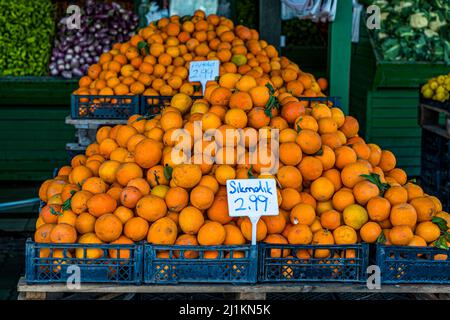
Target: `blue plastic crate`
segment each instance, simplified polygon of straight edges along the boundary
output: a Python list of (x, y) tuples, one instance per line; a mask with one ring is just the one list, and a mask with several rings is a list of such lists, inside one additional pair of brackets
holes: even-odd
[[(369, 246), (366, 244), (344, 245), (291, 245), (259, 243), (259, 282), (266, 282), (364, 282), (367, 278), (367, 270), (369, 254)], [(308, 250), (311, 258), (298, 258), (298, 253), (301, 250)], [(320, 258), (318, 254), (322, 255), (325, 251), (317, 251), (320, 250), (329, 250), (329, 258)], [(281, 252), (283, 252), (285, 257), (281, 257)]]
[[(446, 284), (450, 283), (450, 251), (440, 249), (432, 247), (391, 246), (378, 244), (376, 247), (376, 264), (381, 268), (381, 282), (394, 284), (399, 283), (431, 283)], [(435, 255), (447, 255), (446, 260), (435, 260)]]
[(341, 104), (340, 97), (332, 96), (328, 96), (326, 97), (298, 97), (296, 98), (300, 101), (308, 101), (309, 103), (314, 102), (322, 103), (327, 104), (331, 103), (333, 107), (337, 107), (340, 108), (341, 106)]
[[(174, 96), (145, 96), (141, 95), (140, 98), (140, 114), (144, 116), (152, 116), (157, 114), (160, 113), (161, 109), (165, 107), (170, 105), (171, 100)], [(191, 100), (195, 100), (203, 98), (203, 96), (191, 96)]]
[(139, 96), (135, 95), (113, 95), (109, 96), (95, 95), (79, 95), (71, 94), (71, 117), (74, 119), (126, 119), (135, 114), (139, 114), (140, 109), (139, 102)]
[[(247, 283), (256, 283), (257, 279), (257, 257), (258, 251), (256, 246), (247, 245), (237, 246), (189, 246), (171, 245), (173, 246), (144, 244), (144, 283), (163, 284), (192, 283), (234, 283), (238, 284)], [(219, 256), (215, 259), (208, 259), (203, 256), (208, 251), (217, 251)], [(186, 252), (190, 254), (199, 255), (195, 258), (185, 258)], [(245, 255), (241, 258), (232, 255), (236, 252), (240, 252)], [(169, 255), (165, 257), (157, 257), (160, 252), (164, 252)], [(229, 258), (226, 254), (230, 254)]]
[[(126, 284), (138, 284), (142, 282), (143, 251), (142, 244), (121, 245), (103, 244), (69, 244), (37, 243), (28, 239), (26, 243), (26, 273), (25, 278), (28, 283), (57, 283), (66, 282), (73, 274), (73, 266), (75, 265), (79, 267), (81, 283), (103, 283)], [(77, 258), (74, 250), (82, 250), (81, 255), (86, 257), (86, 250), (93, 250), (103, 250), (103, 257), (96, 259)], [(123, 250), (129, 250), (129, 258), (112, 258), (109, 252), (114, 252), (118, 253), (120, 249)], [(58, 255), (54, 258), (55, 253)]]

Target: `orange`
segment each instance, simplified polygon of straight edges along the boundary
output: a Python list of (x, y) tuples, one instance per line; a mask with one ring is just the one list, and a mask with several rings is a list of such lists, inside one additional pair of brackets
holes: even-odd
[(240, 90), (238, 91), (243, 91), (247, 92), (251, 89), (257, 86), (256, 80), (252, 77), (247, 75), (243, 75), (236, 84), (236, 89)]
[(86, 179), (82, 186), (82, 190), (88, 191), (89, 192), (93, 194), (104, 193), (107, 191), (107, 185), (101, 178), (97, 177), (93, 177)]
[(63, 224), (58, 224), (51, 229), (50, 234), (50, 241), (53, 243), (75, 243), (77, 239), (77, 234), (75, 229), (72, 225), (61, 223)]
[(202, 212), (196, 208), (191, 206), (188, 206), (181, 211), (179, 215), (179, 224), (182, 231), (187, 234), (197, 234), (204, 222), (204, 218)]
[(247, 115), (244, 110), (240, 109), (230, 109), (226, 112), (225, 117), (225, 123), (234, 127), (235, 128), (242, 128), (246, 127), (248, 119), (247, 120)]
[(201, 245), (221, 245), (225, 241), (226, 235), (226, 231), (224, 227), (220, 223), (216, 222), (208, 222), (199, 229), (197, 237), (198, 243)]
[[(276, 244), (288, 244), (288, 242), (286, 238), (281, 235), (277, 234), (269, 234), (264, 240), (265, 243)], [(273, 258), (287, 257), (289, 255), (290, 251), (289, 249), (271, 249), (270, 252), (270, 257)]]
[(283, 188), (292, 188), (298, 190), (300, 190), (302, 185), (302, 176), (300, 172), (296, 167), (292, 166), (283, 166), (278, 170), (277, 177), (279, 182)]
[(212, 205), (214, 200), (214, 195), (213, 191), (209, 188), (204, 186), (197, 186), (191, 190), (190, 197), (190, 201), (193, 206), (201, 210), (209, 209)]
[(165, 196), (165, 199), (168, 210), (178, 212), (180, 211), (188, 205), (189, 200), (189, 196), (188, 192), (184, 189), (180, 187), (171, 187), (167, 192)]
[(87, 191), (77, 191), (72, 197), (71, 200), (71, 208), (74, 213), (79, 214), (86, 211), (88, 207), (87, 204), (88, 200), (93, 196), (93, 194)]
[(393, 226), (401, 226), (405, 225), (411, 228), (412, 230), (415, 226), (417, 221), (417, 213), (414, 207), (411, 205), (407, 203), (401, 203), (403, 204), (394, 205), (391, 210), (390, 216), (390, 220)]
[(427, 221), (431, 220), (431, 219), (437, 212), (435, 205), (433, 201), (430, 197), (418, 197), (411, 200), (410, 203), (415, 209), (417, 214), (417, 220), (418, 222)]
[(156, 196), (152, 195), (148, 195), (143, 197), (137, 202), (136, 207), (136, 214), (141, 217), (150, 222), (153, 222), (165, 216), (167, 212), (167, 206), (164, 200)]
[[(131, 254), (130, 250), (126, 250), (122, 249), (118, 250), (119, 249), (110, 249), (109, 251), (108, 249), (109, 256), (114, 259), (129, 259)], [(133, 241), (125, 236), (121, 235), (117, 240), (111, 242), (111, 244), (120, 245), (130, 245), (134, 243)]]
[(396, 159), (394, 155), (391, 151), (387, 150), (383, 150), (381, 154), (381, 158), (380, 161), (378, 165), (385, 173), (394, 169), (396, 165)]
[(283, 164), (288, 165), (295, 166), (301, 162), (302, 158), (302, 151), (299, 145), (294, 142), (284, 142), (286, 143), (281, 143), (279, 147), (279, 154), (280, 160)]
[(413, 233), (410, 227), (406, 225), (398, 225), (400, 226), (395, 226), (390, 230), (389, 234), (389, 238), (390, 242), (394, 245), (408, 245), (408, 244), (413, 238)]
[(404, 187), (400, 186), (391, 186), (384, 194), (384, 198), (385, 198), (392, 204), (390, 205), (395, 205), (404, 203), (408, 201), (408, 193), (406, 189)]
[(82, 234), (94, 232), (96, 218), (87, 212), (83, 212), (78, 215), (76, 219), (75, 224), (74, 226), (79, 234)]
[(424, 193), (421, 187), (413, 183), (409, 182), (405, 184), (404, 187), (407, 191), (408, 195), (408, 202), (416, 198), (421, 197), (425, 194)]
[(305, 156), (301, 161), (298, 167), (301, 173), (304, 180), (306, 180), (313, 181), (317, 179), (322, 175), (323, 171), (323, 166), (322, 162), (318, 159), (314, 157), (310, 156)]
[(360, 175), (366, 174), (366, 175), (370, 173), (369, 171), (369, 167), (364, 163), (360, 162), (354, 162), (356, 163), (351, 163), (345, 166), (341, 172), (341, 176), (342, 182), (346, 187), (352, 188), (359, 182), (364, 181), (364, 178)]
[(432, 242), (436, 240), (440, 237), (441, 232), (438, 226), (432, 222), (430, 221), (425, 221), (418, 224), (415, 230), (416, 235), (420, 236), (422, 238), (428, 243)]
[(176, 185), (186, 189), (191, 188), (198, 184), (202, 178), (202, 174), (201, 170), (199, 166), (194, 164), (181, 164), (174, 167), (172, 174), (172, 179), (175, 184)]
[(116, 174), (116, 180), (120, 185), (125, 186), (133, 179), (138, 178), (142, 178), (143, 176), (143, 172), (140, 166), (135, 163), (123, 163), (118, 167), (115, 176)]
[(152, 244), (171, 245), (175, 243), (177, 236), (177, 226), (173, 220), (167, 217), (163, 217), (156, 221), (150, 226), (147, 237), (147, 241)]
[(120, 206), (116, 208), (116, 210), (112, 213), (115, 215), (120, 219), (123, 224), (124, 224), (130, 219), (134, 217), (134, 211), (124, 206)]
[(334, 210), (330, 210), (323, 212), (320, 216), (320, 223), (322, 227), (330, 230), (333, 230), (337, 228), (342, 224), (341, 222), (342, 218), (340, 213), (338, 211)]
[(111, 242), (116, 240), (120, 237), (123, 228), (122, 223), (118, 217), (111, 213), (109, 214), (105, 214), (98, 218), (95, 223), (95, 232), (99, 239), (105, 242)]
[(277, 234), (281, 233), (284, 229), (286, 225), (286, 219), (281, 213), (275, 216), (264, 216), (260, 218), (264, 221), (266, 225), (268, 234)]
[(374, 222), (368, 222), (362, 226), (360, 230), (360, 235), (362, 240), (368, 243), (372, 243), (376, 242), (382, 231), (382, 229), (378, 223)]
[(389, 218), (391, 207), (391, 203), (386, 199), (379, 196), (370, 199), (367, 203), (367, 207), (368, 214), (371, 220), (378, 222), (384, 221), (385, 220)]
[(335, 240), (336, 245), (355, 244), (357, 241), (357, 235), (354, 229), (353, 228), (349, 226), (344, 225), (337, 228), (333, 231), (333, 235)]
[[(197, 239), (194, 235), (184, 234), (178, 237), (175, 242), (175, 245), (193, 246), (197, 246), (198, 244)], [(178, 251), (174, 251), (174, 256), (175, 258), (182, 257), (188, 259), (193, 259), (197, 258), (199, 254), (198, 251), (192, 250), (180, 251), (176, 250)]]
[(302, 224), (296, 224), (289, 231), (287, 239), (290, 244), (308, 244), (312, 243), (313, 235), (309, 227), (309, 226)]
[(342, 211), (348, 206), (355, 203), (355, 201), (354, 196), (352, 192), (348, 190), (339, 190), (333, 195), (332, 202), (333, 206), (336, 210), (341, 211)]
[(259, 107), (255, 107), (247, 114), (248, 120), (248, 125), (256, 129), (259, 129), (263, 127), (268, 125), (270, 122), (270, 117), (266, 114), (264, 109)]
[(359, 130), (359, 124), (357, 120), (354, 117), (350, 116), (346, 116), (345, 119), (344, 124), (340, 127), (340, 131), (342, 131), (347, 138), (352, 138), (350, 137), (356, 136)]
[[(245, 217), (242, 221), (240, 228), (243, 235), (248, 241), (252, 241), (252, 224), (249, 218)], [(257, 223), (256, 232), (256, 241), (261, 241), (266, 237), (267, 233), (267, 227), (265, 223), (262, 219), (259, 219)]]
[(124, 235), (134, 241), (140, 241), (146, 238), (148, 232), (149, 226), (148, 222), (144, 219), (140, 217), (135, 217), (131, 218), (125, 223), (124, 228)]
[(320, 150), (322, 143), (319, 134), (311, 130), (307, 129), (303, 130), (301, 130), (298, 134), (296, 139), (296, 143), (299, 144), (303, 152), (311, 155), (316, 153)]
[(218, 222), (225, 225), (226, 224), (233, 220), (232, 219), (228, 214), (228, 205), (227, 198), (223, 196), (216, 196), (212, 204), (208, 209), (207, 211), (207, 215), (210, 220)]
[(269, 89), (265, 86), (257, 86), (252, 88), (248, 91), (255, 107), (265, 107), (270, 97)]
[(359, 230), (368, 220), (368, 214), (365, 208), (361, 206), (356, 204), (352, 204), (344, 209), (343, 214), (343, 220), (346, 225), (351, 227), (356, 230)]
[(310, 187), (312, 196), (317, 200), (320, 201), (326, 201), (332, 198), (333, 195), (335, 190), (334, 184), (327, 178), (323, 177), (321, 177), (313, 181)]
[(131, 209), (135, 208), (137, 203), (142, 197), (143, 196), (141, 192), (138, 188), (132, 186), (128, 186), (124, 188), (123, 188), (120, 195), (120, 201), (122, 205), (126, 207)]
[(307, 204), (300, 203), (295, 206), (292, 210), (290, 214), (290, 219), (291, 223), (295, 225), (298, 224), (311, 225), (314, 221), (316, 217), (315, 211), (313, 207)]
[(109, 194), (105, 193), (99, 193), (101, 194), (96, 194), (91, 197), (87, 201), (87, 208), (89, 212), (89, 213), (98, 218), (99, 217), (105, 214), (109, 213), (113, 213), (117, 206), (117, 204), (116, 200), (112, 198)]
[(347, 165), (356, 162), (357, 158), (356, 152), (351, 148), (347, 146), (342, 146), (335, 149), (336, 161), (335, 165), (338, 169), (342, 169)]
[(373, 198), (379, 196), (380, 192), (379, 188), (374, 184), (366, 180), (356, 183), (353, 189), (353, 193), (357, 202), (362, 205), (366, 205), (369, 200)]
[(44, 224), (37, 228), (36, 232), (35, 230), (34, 238), (35, 242), (42, 243), (48, 243), (52, 242), (50, 236), (51, 233), (53, 228), (55, 227), (55, 224)]

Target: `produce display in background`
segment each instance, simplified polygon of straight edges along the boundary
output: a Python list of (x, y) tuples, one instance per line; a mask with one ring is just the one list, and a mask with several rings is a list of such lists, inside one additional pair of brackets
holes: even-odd
[(447, 22), (450, 18), (450, 2), (443, 0), (406, 0), (398, 1), (375, 0), (370, 3), (380, 7), (381, 13), (381, 28), (373, 30), (375, 44), (383, 59), (389, 61), (424, 61), (441, 62), (445, 60), (446, 51), (450, 53), (450, 28)]
[(55, 9), (50, 0), (37, 0), (33, 1), (23, 0), (0, 0), (0, 76), (40, 76), (47, 75), (47, 67), (51, 50), (51, 44), (54, 34), (54, 15)]
[(238, 24), (242, 24), (250, 28), (258, 28), (258, 11), (259, 13), (258, 3), (252, 0), (240, 0), (235, 2), (235, 17), (234, 21)]
[[(247, 218), (229, 217), (227, 202), (226, 181), (230, 179), (275, 178), (280, 215), (262, 217), (257, 224), (257, 241), (279, 244), (296, 244), (343, 245), (361, 242), (373, 243), (378, 242), (395, 245), (448, 248), (450, 216), (443, 209), (439, 199), (425, 193), (420, 186), (409, 180), (405, 171), (397, 167), (397, 159), (393, 153), (363, 139), (359, 134), (359, 121), (326, 101), (306, 101), (299, 98), (307, 92), (312, 96), (320, 95), (322, 87), (312, 74), (302, 72), (299, 66), (284, 57), (279, 57), (276, 49), (260, 39), (257, 31), (243, 26), (232, 27), (231, 20), (197, 11), (190, 21), (180, 22), (178, 18), (162, 19), (155, 23), (161, 30), (145, 28), (138, 33), (147, 39), (160, 39), (162, 31), (170, 33), (173, 41), (182, 33), (186, 39), (190, 32), (181, 30), (189, 25), (192, 34), (215, 28), (221, 40), (215, 41), (217, 45), (248, 50), (261, 59), (271, 57), (271, 64), (279, 66), (266, 75), (223, 62), (221, 68), (228, 64), (228, 72), (222, 72), (218, 80), (208, 84), (203, 98), (194, 100), (185, 93), (177, 93), (160, 113), (149, 117), (134, 114), (124, 125), (104, 126), (97, 131), (96, 141), (88, 146), (84, 154), (76, 155), (69, 165), (61, 168), (55, 178), (46, 181), (40, 186), (39, 197), (45, 203), (36, 222), (35, 241), (47, 243), (124, 244), (145, 240), (152, 244), (171, 245), (243, 245), (251, 240), (251, 221)], [(276, 172), (266, 172), (273, 165), (274, 155), (269, 151), (269, 159), (260, 158), (261, 151), (248, 135), (254, 133), (257, 137), (259, 129), (279, 129), (279, 165)], [(146, 69), (156, 62), (168, 48), (158, 46), (147, 55), (144, 50), (136, 51), (141, 39), (134, 37), (113, 52), (102, 55), (102, 59), (110, 59), (112, 65), (121, 50), (147, 62)], [(178, 128), (192, 138), (196, 121), (201, 121), (202, 134), (216, 128), (223, 134), (226, 130), (241, 129), (245, 136), (227, 134), (215, 140), (174, 138)], [(302, 250), (297, 253), (300, 259), (334, 259), (329, 249), (314, 251)], [(107, 253), (93, 248), (92, 255), (81, 250), (75, 257), (98, 259)], [(198, 164), (176, 144), (187, 141), (190, 154), (204, 155)], [(290, 250), (271, 250), (271, 257), (292, 257)], [(204, 256), (213, 259), (218, 258), (218, 251), (208, 251)], [(97, 76), (102, 70), (97, 64), (89, 73)], [(286, 84), (286, 88), (273, 89), (271, 83)], [(183, 256), (195, 259), (198, 254), (186, 251)], [(194, 40), (191, 51), (196, 51), (202, 45)], [(430, 259), (447, 259), (447, 254), (439, 254)], [(169, 258), (167, 251), (160, 251), (156, 256)], [(353, 250), (346, 258), (356, 257)], [(112, 76), (107, 82), (118, 82)], [(169, 256), (176, 260), (179, 255)]]
[(328, 24), (322, 23), (316, 23), (310, 20), (303, 20), (295, 18), (291, 19), (282, 21), (282, 33), (286, 38), (286, 47), (299, 46), (326, 46), (327, 40)]
[(86, 73), (89, 66), (98, 61), (100, 55), (110, 50), (113, 43), (127, 41), (137, 28), (138, 24), (138, 16), (132, 12), (123, 8), (121, 5), (115, 2), (109, 3), (103, 3), (92, 0), (87, 0), (84, 7), (81, 8), (81, 29), (75, 29), (69, 30), (66, 23), (66, 17), (62, 18), (57, 26), (57, 33), (49, 67), (51, 76), (61, 76), (65, 78), (80, 77)]
[[(201, 87), (196, 83), (188, 82), (189, 61), (208, 60), (216, 59), (220, 61), (220, 75), (228, 74), (226, 81), (237, 82), (236, 73), (245, 75), (241, 89), (256, 81), (259, 84), (269, 81), (273, 87), (281, 92), (288, 91), (296, 95), (309, 97), (322, 96), (324, 88), (314, 79), (308, 79), (313, 76), (295, 67), (288, 68), (290, 61), (285, 57), (279, 57), (276, 48), (260, 38), (257, 30), (240, 25), (236, 25), (229, 19), (210, 14), (205, 21), (195, 15), (185, 17), (173, 16), (169, 18), (164, 17), (139, 30), (137, 34), (131, 37), (129, 42), (113, 44), (111, 51), (101, 54), (99, 61), (88, 68), (87, 75), (80, 78), (78, 89), (73, 92), (77, 95), (125, 95), (129, 94), (151, 96), (171, 96), (179, 92), (189, 95), (201, 95)], [(301, 82), (307, 78), (308, 87)]]
[(450, 82), (450, 73), (446, 75), (442, 75), (429, 79), (427, 83), (421, 87), (421, 92), (424, 98), (435, 100), (442, 102), (449, 100)]

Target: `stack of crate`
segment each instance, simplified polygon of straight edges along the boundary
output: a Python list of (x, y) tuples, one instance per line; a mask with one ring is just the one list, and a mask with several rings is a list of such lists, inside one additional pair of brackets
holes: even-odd
[(420, 115), (419, 122), (422, 129), (422, 147), (421, 160), (422, 164), (421, 177), (422, 186), (426, 192), (431, 193), (439, 197), (442, 202), (445, 211), (450, 210), (450, 147), (449, 143), (450, 137), (450, 101), (442, 103), (427, 99), (421, 99), (420, 106)]

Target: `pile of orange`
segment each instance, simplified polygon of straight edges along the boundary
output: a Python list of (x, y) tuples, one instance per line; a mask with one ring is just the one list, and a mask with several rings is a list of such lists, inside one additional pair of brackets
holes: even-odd
[(205, 16), (204, 11), (196, 11), (190, 19), (177, 17), (163, 18), (141, 30), (127, 42), (114, 44), (111, 50), (101, 55), (98, 62), (90, 66), (86, 75), (79, 80), (79, 88), (73, 93), (83, 95), (157, 95), (170, 96), (180, 92), (189, 95), (201, 95), (199, 83), (189, 83), (188, 78), (189, 63), (193, 61), (210, 60), (220, 60), (220, 74), (231, 73), (251, 76), (260, 84), (270, 81), (274, 88), (284, 91), (290, 91), (297, 95), (314, 96), (322, 96), (321, 90), (327, 89), (326, 79), (315, 80), (311, 74), (303, 73), (297, 66), (284, 57), (280, 57), (275, 47), (260, 39), (257, 31), (240, 25), (235, 27), (230, 19), (213, 15)]
[[(254, 71), (262, 67), (246, 65), (250, 70), (243, 73), (224, 60), (221, 68), (225, 70), (217, 81), (209, 82), (203, 99), (192, 100), (187, 93), (175, 93), (170, 104), (152, 119), (133, 115), (126, 125), (106, 126), (98, 130), (95, 142), (87, 147), (85, 154), (74, 156), (70, 165), (60, 169), (56, 177), (43, 182), (38, 195), (46, 203), (37, 220), (35, 238), (36, 242), (55, 243), (131, 243), (144, 240), (154, 244), (205, 245), (242, 245), (251, 241), (251, 224), (248, 218), (233, 218), (228, 215), (226, 184), (227, 179), (274, 178), (278, 183), (279, 215), (263, 217), (257, 224), (257, 241), (281, 244), (344, 244), (384, 242), (392, 245), (434, 246), (441, 237), (441, 230), (431, 219), (437, 217), (450, 226), (450, 217), (436, 197), (425, 194), (421, 187), (408, 180), (406, 172), (396, 166), (395, 154), (374, 144), (367, 143), (358, 135), (359, 127), (358, 121), (330, 103), (306, 102), (298, 98), (308, 89), (320, 94), (313, 77), (301, 73), (296, 65), (280, 58), (280, 70), (271, 68), (272, 77)], [(140, 36), (155, 43), (166, 33), (166, 41), (180, 38), (187, 43), (200, 36), (199, 32), (221, 35), (220, 40), (213, 36), (208, 43), (237, 42), (235, 34), (246, 40), (242, 49), (258, 46), (246, 55), (278, 57), (264, 42), (254, 40), (255, 32), (244, 27), (231, 28), (227, 19), (210, 16), (205, 20), (199, 12), (189, 22), (193, 29), (184, 30), (186, 22), (182, 23), (176, 18), (161, 20), (156, 24), (140, 31)], [(241, 134), (266, 129), (266, 142), (272, 142), (274, 129), (279, 129), (279, 169), (274, 173), (267, 173), (268, 164), (257, 158), (255, 163), (250, 161), (254, 147), (251, 140), (238, 135), (229, 140), (213, 139), (209, 141), (195, 138), (194, 132), (198, 120), (202, 134), (213, 128), (224, 133), (226, 129), (242, 129)], [(182, 152), (174, 135), (178, 128), (189, 134), (181, 139), (193, 155), (204, 155), (200, 164)], [(272, 256), (290, 256), (289, 250), (272, 250)], [(331, 252), (327, 250), (316, 250), (315, 257), (328, 258)], [(86, 254), (93, 259), (102, 256), (102, 251), (93, 249)], [(296, 254), (307, 260), (311, 255), (311, 251), (303, 250)], [(217, 251), (208, 251), (206, 257), (217, 258)], [(196, 258), (197, 252), (186, 252), (185, 257)], [(238, 145), (245, 151), (236, 157)], [(223, 43), (214, 55), (222, 52)]]

